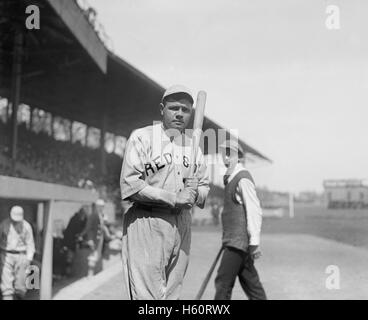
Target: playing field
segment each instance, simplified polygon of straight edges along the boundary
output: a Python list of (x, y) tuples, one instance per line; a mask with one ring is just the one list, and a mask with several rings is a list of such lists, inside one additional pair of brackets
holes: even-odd
[[(262, 243), (263, 256), (256, 264), (267, 293), (270, 299), (368, 299), (368, 234), (368, 214), (364, 211), (330, 211), (320, 208), (299, 208), (294, 219), (285, 218), (279, 219), (264, 219)], [(182, 299), (193, 299), (197, 293), (202, 282), (221, 244), (221, 229), (197, 227), (193, 229), (192, 241), (191, 260), (184, 283)], [(85, 299), (124, 299), (122, 277), (119, 274), (85, 297)], [(330, 266), (339, 271), (339, 289), (330, 289), (325, 285), (330, 274), (327, 268)], [(214, 293), (214, 274), (202, 299), (213, 299)], [(237, 281), (233, 294), (233, 299), (244, 299), (245, 297)]]
[(368, 210), (353, 210), (349, 209), (331, 210), (322, 207), (310, 206), (296, 206), (295, 211), (295, 217), (292, 219), (285, 217), (281, 219), (274, 218), (264, 219), (262, 230), (263, 234), (308, 234), (363, 248), (368, 249)]

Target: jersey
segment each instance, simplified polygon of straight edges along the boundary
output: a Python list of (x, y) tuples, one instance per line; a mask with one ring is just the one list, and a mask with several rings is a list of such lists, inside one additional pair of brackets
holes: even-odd
[(209, 189), (209, 180), (207, 167), (205, 163), (203, 154), (200, 149), (197, 155), (197, 159), (192, 159), (192, 138), (185, 134), (170, 135), (170, 130), (164, 130), (163, 124), (160, 122), (153, 125), (138, 129), (133, 132), (127, 142), (121, 173), (121, 194), (124, 201), (134, 194), (149, 186), (157, 188), (166, 191), (165, 196), (170, 204), (170, 197), (175, 197), (175, 194), (183, 190), (184, 186), (184, 180), (189, 177), (190, 167), (193, 163), (195, 166), (195, 175), (199, 180), (197, 205), (203, 208)]
[(32, 261), (35, 251), (35, 245), (34, 241), (32, 227), (26, 220), (22, 221), (17, 231), (9, 218), (0, 223), (0, 248), (4, 251), (12, 251), (25, 252), (27, 256), (28, 260)]

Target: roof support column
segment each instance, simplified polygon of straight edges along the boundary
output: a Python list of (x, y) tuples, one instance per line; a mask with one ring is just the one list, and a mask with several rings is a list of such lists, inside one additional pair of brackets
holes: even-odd
[(12, 108), (12, 114), (11, 121), (12, 125), (11, 148), (11, 156), (13, 163), (13, 169), (15, 166), (17, 155), (17, 147), (18, 131), (17, 116), (20, 99), (21, 80), (22, 64), (23, 40), (23, 34), (20, 28), (15, 31), (14, 40), (13, 55), (12, 78), (11, 98)]
[(55, 138), (54, 131), (54, 116), (51, 112), (50, 115), (50, 134), (52, 138)]
[(44, 220), (43, 235), (44, 233), (43, 243), (42, 264), (41, 281), (40, 296), (40, 300), (51, 300), (52, 296), (52, 276), (53, 270), (52, 266), (53, 256), (53, 237), (52, 233), (53, 223), (53, 208), (54, 200), (49, 200), (44, 205), (44, 214), (43, 216)]
[(70, 124), (69, 128), (70, 132), (70, 141), (71, 143), (75, 142), (73, 140), (73, 122), (74, 121), (70, 120)]
[(85, 147), (89, 146), (88, 145), (89, 128), (88, 124), (87, 126), (86, 124), (85, 133)]
[(6, 115), (6, 123), (9, 124), (9, 121), (11, 117), (11, 113), (10, 111), (11, 107), (11, 103), (9, 99), (7, 102)]
[(30, 111), (29, 126), (29, 130), (32, 131), (33, 129), (33, 112), (34, 110), (32, 106), (30, 106)]
[(107, 122), (107, 115), (105, 110), (102, 119), (101, 131), (100, 140), (101, 161), (101, 168), (100, 168), (102, 176), (103, 175), (105, 175), (107, 170), (106, 169), (106, 160), (105, 141), (106, 132)]

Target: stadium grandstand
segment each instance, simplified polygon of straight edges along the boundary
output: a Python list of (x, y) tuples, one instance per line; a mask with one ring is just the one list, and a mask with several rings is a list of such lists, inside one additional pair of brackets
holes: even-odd
[[(135, 128), (151, 124), (160, 118), (158, 107), (164, 88), (112, 52), (112, 45), (96, 21), (95, 11), (83, 2), (72, 0), (15, 0), (0, 2), (0, 192), (0, 220), (7, 216), (9, 207), (15, 203), (22, 203), (26, 209), (26, 216), (41, 235), (37, 249), (43, 269), (41, 280), (41, 298), (50, 299), (52, 295), (51, 285), (53, 228), (57, 219), (66, 221), (84, 203), (91, 203), (98, 197), (115, 204), (119, 211), (119, 176), (126, 138)], [(40, 10), (41, 26), (40, 30), (26, 29), (25, 22), (27, 16), (26, 7), (35, 4)], [(240, 141), (245, 152), (257, 160), (270, 161), (265, 156), (244, 142)], [(211, 128), (217, 131), (222, 127), (207, 117), (204, 122), (204, 130)], [(72, 206), (61, 205), (67, 203)]]

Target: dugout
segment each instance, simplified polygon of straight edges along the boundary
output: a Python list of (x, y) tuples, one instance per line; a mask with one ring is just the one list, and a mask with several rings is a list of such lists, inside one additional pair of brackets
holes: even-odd
[(41, 261), (41, 276), (40, 299), (51, 299), (52, 295), (52, 272), (53, 250), (53, 235), (55, 219), (54, 218), (59, 206), (65, 203), (73, 203), (80, 208), (84, 204), (91, 204), (97, 200), (98, 194), (90, 191), (81, 189), (24, 179), (2, 176), (0, 176), (0, 214), (2, 219), (8, 216), (10, 207), (15, 204), (24, 206), (25, 212), (25, 217), (31, 224), (33, 228), (35, 237), (36, 251)]

